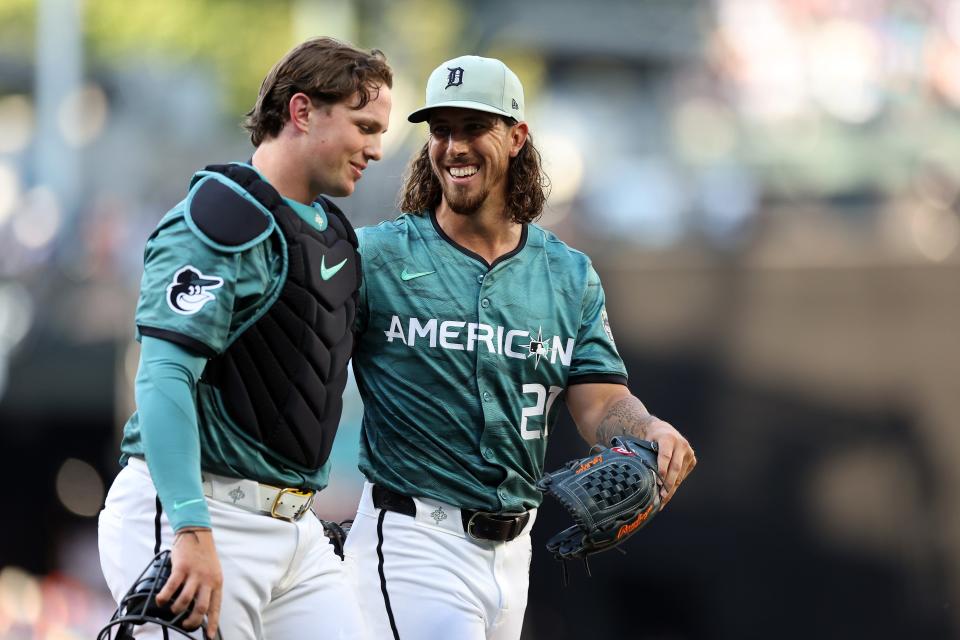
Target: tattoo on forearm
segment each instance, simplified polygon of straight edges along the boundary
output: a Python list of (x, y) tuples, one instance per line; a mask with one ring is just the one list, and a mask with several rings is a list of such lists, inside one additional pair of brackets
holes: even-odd
[(641, 402), (635, 397), (627, 397), (615, 403), (608, 411), (598, 426), (596, 433), (598, 443), (607, 444), (612, 437), (620, 435), (630, 435), (646, 440), (647, 427), (656, 419), (645, 408)]

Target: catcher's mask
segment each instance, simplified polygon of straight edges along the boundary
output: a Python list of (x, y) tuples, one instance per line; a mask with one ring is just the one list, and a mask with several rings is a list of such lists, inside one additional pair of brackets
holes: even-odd
[[(148, 623), (160, 626), (163, 630), (163, 636), (166, 640), (170, 631), (188, 638), (195, 638), (189, 632), (197, 629), (186, 629), (182, 623), (190, 614), (190, 608), (178, 614), (173, 614), (169, 604), (161, 607), (156, 600), (156, 596), (161, 590), (173, 571), (169, 550), (165, 550), (156, 555), (135, 581), (132, 587), (121, 599), (118, 607), (109, 621), (98, 634), (97, 640), (133, 640), (134, 627)], [(179, 589), (171, 599), (171, 604), (179, 593)], [(217, 639), (222, 640), (218, 630)], [(110, 635), (115, 629), (115, 635)]]

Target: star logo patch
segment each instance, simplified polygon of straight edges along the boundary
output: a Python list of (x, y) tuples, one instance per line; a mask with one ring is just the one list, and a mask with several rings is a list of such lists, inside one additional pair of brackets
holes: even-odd
[(520, 345), (528, 348), (527, 360), (532, 357), (535, 358), (534, 368), (537, 368), (541, 359), (547, 357), (552, 349), (548, 345), (548, 340), (544, 340), (542, 333), (542, 327), (539, 327), (536, 339), (531, 337), (530, 343), (526, 345)]
[(601, 311), (601, 319), (603, 326), (605, 332), (607, 336), (611, 343), (615, 343), (614, 339), (610, 325), (609, 319), (605, 306)]

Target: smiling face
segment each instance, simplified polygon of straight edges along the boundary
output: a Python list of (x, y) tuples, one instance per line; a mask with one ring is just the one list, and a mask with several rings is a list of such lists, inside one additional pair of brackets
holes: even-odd
[(429, 116), (430, 132), (428, 152), (432, 168), (440, 183), (444, 202), (453, 212), (463, 215), (472, 215), (487, 203), (502, 208), (506, 198), (507, 175), (510, 159), (518, 154), (526, 139), (527, 127), (525, 123), (509, 124), (497, 115), (474, 110), (448, 107), (435, 109)]
[(371, 94), (370, 101), (359, 110), (352, 107), (358, 103), (358, 97), (355, 93), (351, 98), (331, 105), (309, 106), (305, 157), (309, 167), (310, 192), (315, 194), (321, 193), (336, 197), (351, 196), (357, 182), (370, 161), (379, 160), (382, 156), (381, 138), (387, 128), (392, 104), (391, 89), (384, 84)]

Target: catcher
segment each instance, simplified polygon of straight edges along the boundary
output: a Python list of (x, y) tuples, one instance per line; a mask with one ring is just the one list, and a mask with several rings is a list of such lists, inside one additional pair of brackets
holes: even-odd
[[(147, 241), (136, 322), (141, 351), (135, 387), (137, 410), (125, 424), (121, 446), (121, 466), (99, 518), (98, 538), (104, 579), (126, 614), (115, 628), (119, 632), (132, 625), (138, 638), (168, 635), (158, 619), (193, 630), (206, 618), (205, 637), (214, 638), (220, 629), (228, 640), (263, 638), (365, 638), (363, 619), (346, 580), (343, 565), (311, 508), (315, 495), (328, 484), (329, 456), (341, 414), (360, 274), (355, 235), (349, 221), (326, 196), (351, 196), (368, 163), (382, 158), (381, 138), (390, 120), (392, 73), (381, 51), (362, 51), (347, 43), (321, 37), (303, 42), (280, 60), (268, 74), (245, 124), (255, 149), (249, 162), (210, 166), (194, 175), (185, 199), (169, 210)], [(144, 563), (169, 548), (170, 576), (155, 594), (156, 612), (168, 608), (170, 615), (146, 615), (127, 596)]]

